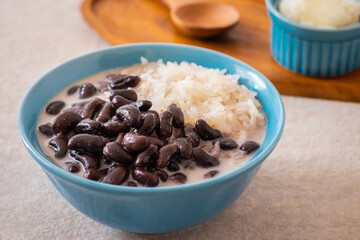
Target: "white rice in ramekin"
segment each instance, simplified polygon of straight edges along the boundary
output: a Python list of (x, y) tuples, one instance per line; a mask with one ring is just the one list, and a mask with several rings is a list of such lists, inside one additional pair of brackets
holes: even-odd
[(281, 0), (279, 7), (280, 12), (287, 17), (295, 21), (305, 24), (313, 26), (333, 28), (341, 27), (350, 25), (358, 23), (360, 19), (360, 1), (354, 0)]

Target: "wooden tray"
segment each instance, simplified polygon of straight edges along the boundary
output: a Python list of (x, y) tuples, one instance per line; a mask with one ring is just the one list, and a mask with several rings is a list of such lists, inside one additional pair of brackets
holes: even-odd
[(85, 0), (81, 7), (84, 18), (105, 40), (114, 45), (139, 42), (170, 42), (194, 45), (216, 50), (237, 58), (256, 68), (272, 81), (281, 94), (360, 102), (360, 69), (354, 72), (338, 78), (312, 78), (293, 73), (283, 68), (276, 63), (271, 56), (269, 46), (269, 30), (270, 24), (265, 5), (264, 0), (222, 0), (237, 8), (241, 16), (239, 24), (225, 35), (214, 39), (202, 40), (190, 38), (180, 33), (171, 22), (167, 7), (158, 0)]

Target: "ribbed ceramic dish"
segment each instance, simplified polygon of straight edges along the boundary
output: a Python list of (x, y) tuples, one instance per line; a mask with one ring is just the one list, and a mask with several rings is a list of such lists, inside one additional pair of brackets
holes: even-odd
[(333, 29), (308, 26), (294, 21), (282, 15), (278, 10), (278, 6), (279, 0), (266, 0), (266, 5), (271, 21), (270, 46), (273, 57), (282, 66), (294, 72), (315, 77), (333, 77), (345, 74), (353, 71), (360, 67), (360, 23), (344, 27)]

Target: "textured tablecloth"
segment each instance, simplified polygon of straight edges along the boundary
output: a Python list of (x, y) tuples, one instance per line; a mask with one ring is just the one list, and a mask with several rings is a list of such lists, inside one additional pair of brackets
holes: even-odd
[(285, 129), (280, 143), (265, 163), (249, 187), (235, 203), (221, 214), (199, 226), (179, 232), (159, 235), (143, 235), (119, 231), (93, 221), (76, 210), (63, 199), (47, 178), (39, 166), (30, 156), (21, 142), (17, 128), (17, 112), (20, 101), (29, 86), (40, 76), (54, 66), (76, 55), (108, 46), (83, 20), (79, 11), (80, 1), (68, 0), (56, 1), (40, 0), (36, 1), (4, 0), (0, 2), (0, 94), (2, 98), (0, 105), (1, 118), (0, 133), (0, 239), (194, 239), (360, 239), (360, 104), (283, 96), (287, 115)]

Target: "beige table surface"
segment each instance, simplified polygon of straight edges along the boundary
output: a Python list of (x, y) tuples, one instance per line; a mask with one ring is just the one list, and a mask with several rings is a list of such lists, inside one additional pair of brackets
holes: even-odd
[(0, 93), (1, 99), (0, 104), (1, 119), (0, 133), (0, 239), (194, 239), (360, 239), (360, 104), (283, 96), (287, 115), (285, 130), (279, 145), (263, 165), (260, 171), (243, 195), (230, 207), (218, 216), (196, 227), (175, 233), (159, 235), (143, 235), (125, 232), (107, 227), (92, 220), (77, 211), (63, 199), (47, 178), (39, 166), (30, 156), (21, 142), (17, 128), (17, 111), (21, 98), (32, 83), (46, 71), (65, 60), (80, 54), (108, 46), (83, 20), (79, 10), (80, 0), (51, 1), (47, 0), (28, 1), (22, 0), (2, 0), (0, 4)]

